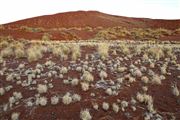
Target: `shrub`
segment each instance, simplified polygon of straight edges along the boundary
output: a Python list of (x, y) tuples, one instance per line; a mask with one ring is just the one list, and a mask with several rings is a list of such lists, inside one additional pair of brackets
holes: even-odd
[(177, 85), (173, 85), (171, 86), (172, 90), (172, 93), (173, 95), (178, 97), (180, 93), (179, 94), (179, 89), (178, 91)]
[(67, 67), (65, 67), (63, 66), (60, 71), (60, 73), (65, 74), (68, 72), (68, 71)]
[(58, 104), (59, 102), (59, 97), (55, 96), (51, 97), (51, 104), (54, 105)]
[(80, 118), (83, 120), (91, 120), (92, 118), (92, 116), (90, 114), (88, 109), (83, 109), (85, 110), (81, 110), (80, 114)]
[(99, 75), (102, 81), (103, 80), (105, 79), (103, 78), (107, 78), (107, 73), (105, 71), (101, 71), (99, 74)]
[(102, 107), (103, 109), (107, 111), (109, 108), (109, 103), (105, 102), (103, 102)]
[(142, 82), (147, 84), (149, 82), (149, 78), (145, 76), (141, 77), (141, 80)]
[(71, 85), (75, 86), (78, 85), (79, 81), (77, 78), (74, 78), (73, 80), (72, 78)]
[(39, 104), (42, 106), (46, 106), (47, 102), (47, 98), (45, 97), (40, 97), (39, 100)]
[(79, 47), (79, 45), (75, 45), (73, 44), (71, 48), (72, 56), (72, 60), (77, 60), (77, 58), (81, 57), (80, 45)]
[(148, 52), (150, 56), (151, 55), (154, 59), (159, 60), (159, 59), (164, 57), (164, 53), (162, 49), (163, 48), (161, 48), (157, 46), (155, 47), (153, 47), (149, 48)]
[(112, 95), (113, 93), (112, 89), (111, 88), (107, 88), (105, 92), (109, 95)]
[(12, 97), (9, 97), (9, 102), (10, 104), (14, 104), (16, 101), (16, 100), (14, 96), (10, 96)]
[(9, 57), (14, 55), (13, 49), (11, 47), (7, 47), (2, 50), (1, 51), (0, 56), (5, 57)]
[(76, 102), (81, 100), (81, 96), (77, 94), (73, 94), (72, 96), (72, 100)]
[(19, 120), (19, 117), (20, 113), (13, 112), (11, 116), (11, 120)]
[(102, 44), (98, 44), (98, 49), (97, 50), (101, 58), (101, 59), (105, 60), (109, 55), (108, 50), (109, 52), (109, 44), (105, 43), (100, 43)]
[(152, 104), (153, 102), (152, 96), (144, 94), (137, 93), (136, 98), (140, 103)]
[(63, 96), (62, 101), (65, 105), (69, 105), (72, 101), (72, 99), (70, 95), (70, 93), (67, 93)]
[(6, 77), (6, 81), (13, 81), (14, 79), (13, 74), (8, 74)]
[(92, 82), (94, 79), (93, 75), (89, 72), (88, 71), (84, 71), (83, 76), (82, 74), (82, 79), (86, 82)]
[(163, 67), (160, 68), (161, 74), (166, 74), (167, 72), (166, 68), (167, 69), (164, 65)]
[(130, 54), (130, 51), (128, 47), (125, 43), (122, 43), (118, 46), (120, 47), (120, 51), (124, 54), (126, 55)]
[(0, 96), (4, 95), (5, 93), (4, 87), (3, 89), (1, 86), (0, 91)]
[(28, 48), (27, 53), (28, 60), (29, 62), (36, 61), (41, 58), (43, 57), (42, 52), (42, 46), (36, 46), (38, 45), (34, 46), (30, 46), (32, 47)]
[(85, 91), (89, 90), (89, 84), (84, 82), (82, 82), (81, 85), (82, 90)]
[(93, 108), (96, 110), (98, 110), (99, 107), (97, 103), (93, 103)]
[(119, 112), (119, 106), (115, 103), (113, 103), (112, 106), (114, 112), (117, 113)]
[(128, 69), (125, 67), (118, 67), (117, 69), (118, 73), (119, 71), (120, 73), (125, 71), (126, 70)]
[(48, 33), (44, 33), (42, 37), (42, 40), (45, 41), (50, 41), (50, 35)]
[(144, 98), (143, 94), (141, 94), (138, 92), (136, 96), (136, 98), (140, 103), (144, 102)]
[(128, 102), (126, 101), (122, 101), (121, 103), (122, 111), (124, 111), (124, 108), (128, 107)]
[(13, 92), (13, 96), (14, 96), (16, 100), (22, 99), (23, 97), (21, 93), (22, 92)]
[(16, 48), (18, 49), (15, 49), (14, 53), (15, 52), (16, 59), (17, 58), (21, 58), (25, 57), (25, 50), (20, 48)]
[(158, 75), (154, 75), (151, 80), (152, 84), (155, 84), (160, 85), (161, 84), (161, 80), (159, 76)]
[(37, 89), (38, 93), (43, 94), (41, 93), (46, 93), (48, 89), (47, 86), (48, 85), (38, 84)]

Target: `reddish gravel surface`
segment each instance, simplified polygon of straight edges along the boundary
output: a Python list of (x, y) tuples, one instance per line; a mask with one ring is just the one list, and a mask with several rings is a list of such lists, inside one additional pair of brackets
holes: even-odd
[[(0, 120), (5, 120), (10, 118), (12, 112), (21, 112), (20, 116), (21, 120), (79, 120), (80, 109), (88, 108), (94, 120), (143, 120), (144, 113), (147, 112), (145, 105), (141, 103), (137, 102), (136, 106), (137, 110), (133, 112), (130, 106), (131, 106), (130, 102), (128, 107), (123, 113), (121, 110), (117, 113), (113, 112), (112, 107), (107, 111), (102, 109), (102, 103), (107, 102), (110, 104), (115, 103), (117, 99), (129, 101), (131, 100), (131, 97), (136, 97), (136, 92), (142, 92), (142, 86), (145, 85), (140, 79), (139, 77), (135, 77), (135, 82), (129, 83), (125, 80), (121, 87), (117, 96), (110, 96), (106, 94), (104, 88), (89, 87), (91, 88), (88, 91), (84, 92), (81, 89), (80, 85), (74, 86), (69, 85), (65, 85), (63, 82), (64, 79), (68, 79), (68, 77), (80, 79), (82, 73), (72, 69), (72, 64), (70, 59), (63, 61), (49, 53), (45, 53), (43, 58), (42, 58), (36, 62), (30, 63), (25, 59), (16, 59), (6, 58), (6, 68), (5, 75), (0, 75), (0, 88), (9, 85), (13, 85), (13, 89), (8, 92), (6, 92), (4, 96), (1, 96), (0, 105), (7, 103), (8, 99), (13, 93), (15, 91), (22, 92), (23, 98), (18, 105), (13, 105), (13, 109), (9, 109), (4, 113), (0, 107)], [(29, 90), (30, 86), (24, 87), (18, 85), (13, 82), (6, 82), (6, 74), (11, 73), (10, 69), (16, 69), (20, 63), (25, 63), (25, 68), (23, 71), (29, 68), (35, 69), (36, 64), (39, 63), (43, 65), (48, 60), (53, 61), (57, 66), (61, 66), (70, 67), (70, 70), (65, 74), (63, 79), (57, 76), (53, 76), (49, 79), (47, 76), (34, 79), (39, 83), (44, 84), (45, 79), (46, 80), (54, 85), (54, 88), (48, 89), (47, 93), (40, 95), (48, 97), (48, 102), (46, 106), (41, 106), (35, 105), (31, 107), (27, 107), (25, 102), (28, 98), (33, 97), (38, 92), (35, 90)], [(178, 89), (180, 86), (180, 82), (177, 77), (179, 74), (179, 72), (174, 65), (169, 62), (168, 65), (168, 72), (173, 73), (170, 75), (165, 75), (166, 79), (162, 80), (162, 84), (160, 85), (147, 84), (148, 88), (147, 94), (153, 96), (154, 106), (158, 114), (164, 118), (161, 120), (170, 120), (173, 114), (177, 120), (180, 120), (180, 102), (179, 104), (180, 97), (176, 97), (172, 95), (171, 88), (171, 82), (177, 82)], [(117, 55), (113, 55), (110, 51), (110, 57), (108, 57), (108, 60), (102, 61), (107, 67), (108, 76), (106, 79), (107, 82), (111, 80), (115, 82), (118, 77), (123, 75), (132, 74), (127, 70), (121, 73), (111, 72), (110, 67), (108, 67), (108, 62), (109, 60), (115, 63), (121, 56), (124, 60), (120, 64), (129, 68), (130, 65), (135, 63), (138, 59), (142, 58), (142, 55), (136, 55), (129, 59), (125, 60), (126, 55), (124, 55), (120, 52), (117, 52)], [(69, 105), (63, 105), (62, 100), (56, 105), (51, 105), (50, 101), (50, 97), (59, 94), (61, 97), (67, 92), (80, 94), (82, 98), (79, 102), (72, 103)], [(90, 66), (94, 66), (96, 69), (99, 59), (95, 58), (95, 61), (89, 60), (85, 60), (85, 54), (96, 54), (96, 47), (81, 47), (82, 55), (81, 59), (76, 61), (75, 65), (82, 65), (83, 61), (88, 61)], [(161, 60), (155, 62), (155, 68), (150, 69), (157, 74), (161, 75), (159, 67), (165, 63), (164, 59), (159, 59)], [(93, 85), (96, 85), (100, 79), (98, 70), (94, 70), (92, 73), (94, 77)], [(145, 66), (148, 70), (149, 63), (144, 62), (136, 65), (139, 68)], [(99, 110), (92, 109), (92, 103), (95, 102), (99, 104)], [(180, 56), (179, 52), (176, 52), (177, 60), (176, 59), (177, 64), (180, 64)], [(54, 68), (50, 68), (44, 67), (42, 74), (44, 74)], [(21, 80), (27, 80), (27, 76), (23, 76)], [(94, 97), (90, 96), (91, 93), (95, 93), (97, 95)], [(144, 72), (143, 75), (149, 76), (147, 72)], [(4, 68), (2, 63), (0, 64), (0, 68)], [(38, 85), (30, 85), (35, 87)], [(127, 85), (130, 84), (130, 86)]]

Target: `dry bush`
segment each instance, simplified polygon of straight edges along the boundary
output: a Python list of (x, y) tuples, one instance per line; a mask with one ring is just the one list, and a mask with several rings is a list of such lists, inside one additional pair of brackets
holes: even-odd
[(40, 97), (38, 103), (42, 106), (46, 106), (47, 102), (47, 98), (45, 97)]
[(80, 118), (83, 120), (91, 120), (92, 118), (92, 116), (90, 114), (88, 109), (83, 109), (85, 110), (81, 110), (80, 113)]
[(67, 93), (63, 96), (62, 101), (65, 105), (69, 105), (72, 101), (72, 96), (71, 98), (70, 93)]
[(28, 48), (27, 53), (27, 57), (29, 62), (37, 61), (39, 59), (43, 57), (43, 53), (42, 55), (43, 50), (42, 46), (36, 45), (34, 46), (30, 46), (32, 47)]
[(152, 84), (162, 85), (161, 84), (161, 79), (158, 75), (154, 75), (151, 80)]
[(109, 108), (109, 103), (105, 102), (103, 102), (102, 107), (103, 109), (107, 111)]
[(24, 48), (16, 48), (14, 52), (15, 52), (16, 59), (17, 58), (22, 58), (26, 56)]
[(115, 103), (113, 103), (112, 106), (113, 111), (116, 113), (120, 112), (119, 111), (119, 106)]
[(59, 102), (59, 97), (55, 96), (51, 97), (51, 104), (54, 105), (58, 104)]
[(147, 76), (143, 76), (142, 78), (141, 76), (141, 81), (146, 84), (149, 82), (149, 78)]
[(37, 89), (38, 93), (43, 94), (41, 93), (46, 93), (48, 90), (47, 85), (39, 84), (38, 83)]
[(45, 41), (50, 41), (50, 35), (48, 33), (44, 33), (42, 37), (42, 40)]
[(92, 103), (94, 109), (97, 110), (99, 109), (99, 105), (96, 103)]
[(2, 50), (1, 51), (0, 56), (5, 57), (9, 57), (14, 55), (14, 52), (12, 48), (11, 47), (7, 47)]
[(72, 44), (71, 48), (71, 52), (72, 56), (71, 54), (72, 60), (77, 60), (77, 58), (81, 57), (81, 50), (79, 45), (77, 44)]
[(108, 51), (109, 53), (109, 44), (107, 43), (100, 43), (99, 45), (98, 43), (98, 48), (97, 49), (99, 56), (100, 54), (101, 59), (105, 60), (109, 55)]
[(20, 113), (14, 112), (13, 112), (11, 116), (11, 120), (19, 120)]
[(172, 93), (173, 95), (178, 97), (180, 93), (178, 89), (176, 84), (175, 84), (171, 86), (172, 90)]
[(75, 79), (72, 79), (71, 84), (73, 86), (75, 86), (79, 84), (79, 80), (77, 78), (73, 78)]
[(89, 89), (89, 84), (85, 82), (82, 82), (81, 85), (82, 90), (84, 91), (88, 91)]
[(124, 43), (120, 43), (119, 46), (120, 49), (119, 49), (122, 53), (126, 55), (130, 54), (130, 51), (128, 45)]
[(81, 96), (77, 94), (73, 94), (72, 96), (72, 100), (76, 102), (81, 100)]
[(0, 41), (0, 49), (3, 48), (4, 48), (8, 47), (9, 43), (8, 41), (2, 40), (4, 41)]
[(149, 51), (147, 51), (149, 55), (153, 57), (154, 59), (159, 60), (165, 56), (164, 53), (164, 52), (161, 47), (155, 46), (157, 47), (152, 47), (147, 50)]
[(94, 79), (93, 75), (89, 72), (88, 71), (84, 71), (82, 76), (82, 80), (86, 82), (90, 82), (94, 81)]
[(103, 78), (107, 78), (107, 73), (105, 71), (101, 71), (99, 74), (99, 75), (102, 81), (103, 80), (105, 79)]
[(1, 87), (0, 90), (0, 96), (4, 95), (5, 93), (5, 91), (3, 87)]

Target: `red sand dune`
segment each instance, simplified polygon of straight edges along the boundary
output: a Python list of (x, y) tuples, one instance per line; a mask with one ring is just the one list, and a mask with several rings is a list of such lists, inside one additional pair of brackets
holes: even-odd
[[(66, 28), (79, 27), (83, 28), (88, 26), (93, 28), (101, 26), (101, 27), (105, 28), (109, 27), (120, 26), (128, 28), (156, 28), (175, 29), (180, 28), (180, 20), (163, 20), (157, 19), (137, 18), (126, 17), (111, 15), (95, 11), (79, 11), (75, 12), (69, 12), (56, 14), (52, 15), (48, 15), (31, 18), (14, 22), (3, 25), (7, 28), (19, 28), (20, 26), (37, 27), (41, 27), (46, 29), (53, 28), (62, 28), (62, 27)], [(1, 35), (11, 35), (15, 37), (16, 38), (20, 38), (19, 34), (18, 36), (17, 33), (21, 34), (21, 38), (22, 37), (30, 39), (35, 38), (41, 33), (37, 33), (38, 35), (35, 35), (35, 33), (28, 33), (23, 31), (11, 30), (7, 29), (9, 30), (7, 30), (3, 32), (1, 29), (0, 34)], [(80, 34), (76, 32), (80, 39), (89, 39), (89, 35), (93, 35), (98, 32), (96, 30), (94, 33), (90, 33), (86, 32), (85, 33), (81, 32)], [(60, 35), (58, 38), (62, 39), (66, 39), (66, 38)], [(54, 39), (58, 37), (56, 35), (56, 37)], [(48, 31), (51, 33), (53, 32)]]

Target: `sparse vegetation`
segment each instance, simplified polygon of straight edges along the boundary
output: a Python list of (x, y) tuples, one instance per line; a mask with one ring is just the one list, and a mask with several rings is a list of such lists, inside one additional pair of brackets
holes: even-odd
[[(168, 102), (169, 105), (178, 103), (179, 97), (179, 78), (178, 71), (180, 70), (179, 55), (179, 45), (176, 44), (156, 42), (128, 41), (115, 41), (111, 42), (103, 41), (70, 42), (48, 41), (29, 42), (15, 41), (11, 43), (2, 41), (3, 43), (0, 42), (0, 78), (2, 78), (0, 86), (0, 95), (2, 103), (0, 104), (0, 108), (2, 119), (10, 119), (13, 112), (20, 114), (18, 115), (13, 115), (18, 119), (25, 119), (24, 114), (20, 109), (25, 109), (28, 117), (33, 113), (36, 120), (39, 115), (33, 112), (34, 110), (41, 114), (46, 114), (51, 109), (54, 117), (62, 116), (62, 119), (71, 119), (71, 115), (76, 119), (88, 120), (95, 119), (104, 119), (104, 113), (111, 114), (111, 116), (107, 119), (121, 119), (122, 113), (126, 116), (139, 114), (146, 119), (158, 119), (156, 118), (166, 119), (166, 115), (159, 108), (159, 104), (162, 104), (162, 109), (166, 109), (170, 113), (177, 112), (176, 107), (169, 109), (164, 104)], [(46, 115), (47, 119), (53, 119), (51, 115)], [(63, 109), (63, 112), (56, 111), (55, 109)], [(169, 97), (164, 92), (171, 93)], [(70, 111), (72, 111), (67, 114), (64, 113)], [(75, 115), (80, 112), (79, 116)], [(168, 83), (174, 83), (171, 85)]]

